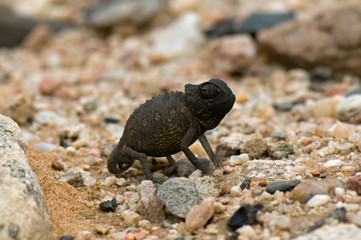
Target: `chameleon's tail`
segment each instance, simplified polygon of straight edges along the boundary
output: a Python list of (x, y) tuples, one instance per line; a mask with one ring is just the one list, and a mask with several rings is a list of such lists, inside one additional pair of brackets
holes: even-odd
[(126, 155), (121, 152), (119, 144), (113, 149), (108, 159), (107, 165), (108, 171), (114, 174), (119, 174), (125, 171), (131, 167), (135, 160)]

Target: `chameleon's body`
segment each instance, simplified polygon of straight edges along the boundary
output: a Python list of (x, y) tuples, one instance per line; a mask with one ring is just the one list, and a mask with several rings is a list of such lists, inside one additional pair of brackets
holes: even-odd
[(220, 160), (215, 156), (204, 134), (205, 131), (215, 128), (224, 117), (231, 109), (235, 101), (235, 97), (232, 92), (222, 80), (218, 79), (211, 79), (210, 81), (197, 85), (186, 84), (185, 89), (185, 93), (181, 92), (173, 92), (167, 93), (154, 97), (138, 107), (131, 115), (126, 124), (123, 135), (117, 145), (112, 152), (108, 160), (108, 168), (111, 173), (120, 173), (131, 167), (135, 159), (140, 160), (143, 165), (144, 172), (147, 179), (154, 180), (148, 166), (147, 160), (147, 156), (158, 157), (166, 156), (169, 162), (175, 166), (175, 163), (171, 155), (183, 150), (187, 157), (196, 167), (204, 172), (209, 173), (210, 169), (206, 166), (202, 166), (197, 160), (193, 153), (189, 150), (189, 146), (199, 139), (213, 163), (220, 164)]

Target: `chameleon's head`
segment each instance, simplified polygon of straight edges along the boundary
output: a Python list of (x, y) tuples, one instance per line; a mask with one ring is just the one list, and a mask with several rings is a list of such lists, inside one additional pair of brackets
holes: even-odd
[(187, 98), (187, 103), (192, 112), (199, 122), (204, 127), (208, 130), (209, 129), (215, 128), (224, 117), (231, 109), (235, 101), (235, 96), (231, 90), (223, 80), (217, 78), (213, 78), (208, 81), (197, 85), (189, 84), (185, 85), (185, 91)]

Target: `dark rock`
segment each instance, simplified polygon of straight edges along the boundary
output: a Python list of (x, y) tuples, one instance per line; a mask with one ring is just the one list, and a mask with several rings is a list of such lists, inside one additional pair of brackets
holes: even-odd
[(346, 184), (346, 189), (349, 189), (357, 192), (358, 195), (361, 195), (361, 175), (357, 174), (359, 175), (352, 176), (349, 178)]
[(251, 15), (241, 23), (237, 22), (236, 17), (231, 17), (227, 18), (217, 23), (206, 31), (206, 35), (210, 38), (214, 38), (221, 37), (225, 35), (235, 34), (246, 33), (254, 35), (258, 33), (260, 30), (272, 27), (278, 24), (294, 19), (294, 13), (289, 12), (287, 13), (281, 13), (277, 14), (269, 13), (254, 13)]
[(70, 235), (64, 235), (66, 236), (62, 236), (58, 239), (61, 240), (74, 240), (74, 237)]
[(63, 137), (60, 137), (59, 145), (65, 148), (69, 147), (70, 146)]
[(238, 33), (243, 33), (256, 34), (261, 30), (269, 28), (274, 26), (294, 19), (294, 13), (292, 12), (289, 12), (285, 13), (280, 13), (276, 14), (270, 13), (254, 13), (245, 20), (241, 25), (235, 26), (235, 32)]
[(114, 198), (111, 200), (105, 201), (99, 204), (100, 209), (105, 212), (114, 212), (116, 210), (117, 206), (117, 202), (116, 198)]
[(176, 162), (177, 169), (179, 177), (180, 176), (189, 177), (189, 175), (196, 170), (195, 166), (186, 158), (185, 158)]
[(292, 110), (294, 106), (299, 105), (297, 104), (301, 104), (305, 102), (305, 99), (298, 99), (300, 100), (296, 100), (288, 103), (274, 103), (273, 106), (276, 110), (283, 112), (287, 112)]
[(120, 120), (115, 118), (109, 117), (105, 117), (104, 120), (104, 122), (109, 123), (119, 123), (120, 121)]
[(13, 47), (18, 45), (22, 43), (25, 39), (36, 26), (40, 24), (48, 25), (53, 31), (58, 31), (65, 28), (72, 26), (71, 24), (67, 23), (59, 23), (24, 17), (17, 15), (10, 10), (0, 5), (0, 32), (2, 33), (2, 37), (0, 39), (0, 46), (5, 47)]
[(337, 208), (331, 212), (327, 218), (321, 219), (315, 222), (314, 225), (310, 227), (309, 232), (319, 228), (323, 226), (326, 222), (326, 220), (331, 218), (334, 219), (338, 220), (340, 222), (345, 222), (347, 221), (346, 216), (347, 211), (346, 210), (344, 207), (340, 207), (342, 208)]
[(256, 213), (263, 208), (263, 205), (259, 204), (254, 205), (248, 204), (243, 204), (232, 216), (228, 221), (227, 225), (231, 228), (235, 229), (241, 227), (245, 225), (252, 225), (256, 220)]
[(274, 182), (268, 185), (267, 184), (266, 190), (268, 193), (273, 194), (278, 190), (279, 191), (284, 191), (282, 192), (289, 191), (290, 191), (302, 181), (299, 180), (292, 180), (290, 181), (286, 181)]
[(251, 180), (252, 179), (248, 178), (244, 180), (240, 186), (240, 187), (242, 190), (247, 189), (249, 189), (250, 188)]
[(294, 149), (292, 144), (282, 143), (280, 143), (273, 147), (269, 147), (268, 149), (268, 153), (272, 158), (276, 159), (280, 159), (285, 158), (289, 155), (294, 153)]
[(163, 0), (136, 0), (138, 1), (130, 0), (108, 0), (100, 3), (100, 4), (90, 7), (86, 12), (86, 21), (89, 26), (96, 28), (106, 28), (114, 26), (130, 27), (137, 27), (149, 21), (162, 9), (164, 2)]
[(334, 9), (328, 9), (318, 14), (310, 19), (289, 22), (260, 32), (257, 37), (261, 51), (265, 52), (271, 57), (289, 67), (299, 67), (308, 69), (312, 69), (318, 66), (323, 66), (331, 69), (336, 72), (353, 74), (361, 77), (361, 46), (361, 5), (357, 4), (343, 5)]
[(347, 220), (346, 218), (347, 210), (343, 207), (339, 208), (337, 208), (331, 212), (329, 216), (327, 217), (330, 218), (336, 219), (341, 222), (346, 222)]
[(329, 80), (332, 76), (332, 70), (330, 68), (319, 66), (321, 67), (317, 67), (312, 70), (311, 70), (310, 74), (310, 78), (312, 82), (323, 82)]
[(235, 20), (236, 21), (235, 17), (228, 17), (218, 22), (208, 29), (205, 33), (207, 37), (212, 38), (216, 38), (221, 37), (226, 35), (235, 34), (234, 27), (236, 24)]

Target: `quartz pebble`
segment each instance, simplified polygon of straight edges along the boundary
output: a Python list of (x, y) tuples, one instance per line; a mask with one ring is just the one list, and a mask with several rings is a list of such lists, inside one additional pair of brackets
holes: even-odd
[(141, 216), (135, 212), (134, 212), (130, 210), (126, 210), (121, 213), (121, 217), (124, 219), (124, 223), (129, 227), (130, 226), (137, 226), (139, 221), (141, 220)]
[(190, 209), (185, 218), (185, 223), (187, 230), (191, 233), (192, 233), (198, 229), (204, 227), (210, 218), (212, 218), (214, 214), (214, 205), (213, 207), (214, 202), (214, 198), (208, 198), (204, 200), (199, 204), (194, 206)]
[(152, 222), (160, 222), (164, 220), (165, 218), (165, 213), (163, 210), (163, 204), (158, 200), (155, 185), (149, 180), (145, 180), (140, 184), (139, 189), (139, 195), (140, 203), (139, 201), (140, 208), (140, 212), (143, 217)]
[(314, 195), (312, 198), (307, 201), (307, 206), (312, 207), (319, 207), (317, 206), (323, 205), (331, 201), (331, 200), (330, 196), (326, 195)]
[(243, 153), (243, 154), (236, 156), (238, 155), (235, 155), (231, 156), (229, 162), (230, 166), (242, 165), (243, 164), (249, 160), (249, 157), (247, 153)]
[(323, 164), (324, 167), (329, 168), (338, 167), (343, 165), (344, 163), (343, 161), (336, 159), (332, 160), (330, 160)]

